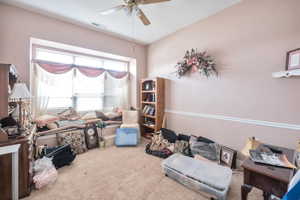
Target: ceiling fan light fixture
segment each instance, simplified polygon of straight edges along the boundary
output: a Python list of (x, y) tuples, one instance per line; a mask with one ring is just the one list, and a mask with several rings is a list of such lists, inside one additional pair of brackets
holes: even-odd
[(123, 0), (125, 4), (113, 7), (114, 8), (107, 9), (101, 12), (102, 15), (107, 15), (115, 12), (120, 10), (124, 10), (127, 15), (130, 16), (134, 15), (138, 16), (144, 25), (150, 25), (151, 23), (150, 21), (145, 14), (138, 6), (141, 4), (150, 4), (166, 2), (170, 1), (172, 0)]
[(92, 25), (98, 27), (101, 25), (95, 22), (91, 22)]

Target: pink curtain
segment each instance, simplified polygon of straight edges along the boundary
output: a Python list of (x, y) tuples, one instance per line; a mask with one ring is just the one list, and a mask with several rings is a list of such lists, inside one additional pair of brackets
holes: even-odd
[(53, 74), (62, 74), (67, 72), (71, 70), (72, 68), (72, 64), (65, 64), (49, 62), (37, 60), (34, 60), (34, 63), (36, 63), (42, 68), (46, 71)]
[(129, 72), (115, 71), (111, 70), (107, 70), (107, 74), (108, 73), (113, 77), (117, 79), (121, 79), (125, 77), (128, 73)]
[(65, 73), (69, 71), (73, 68), (77, 68), (81, 73), (88, 77), (97, 77), (101, 75), (106, 71), (113, 77), (117, 79), (121, 79), (125, 77), (128, 73), (129, 72), (122, 72), (110, 70), (106, 70), (102, 68), (95, 68), (83, 66), (79, 66), (71, 64), (64, 64), (51, 62), (38, 60), (33, 60), (33, 62), (38, 64), (39, 66), (45, 70), (50, 73), (57, 74), (61, 74)]
[(101, 68), (95, 68), (80, 66), (75, 66), (81, 73), (88, 77), (97, 77), (104, 73), (105, 71), (105, 69)]

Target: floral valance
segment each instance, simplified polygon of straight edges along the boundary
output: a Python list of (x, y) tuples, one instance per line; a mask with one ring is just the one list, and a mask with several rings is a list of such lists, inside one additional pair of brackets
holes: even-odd
[(91, 77), (97, 77), (101, 75), (105, 72), (109, 73), (111, 76), (117, 79), (120, 79), (125, 77), (126, 75), (127, 77), (128, 72), (123, 71), (119, 71), (109, 70), (102, 68), (96, 68), (71, 64), (65, 64), (52, 62), (48, 61), (38, 60), (32, 60), (34, 61), (32, 62), (37, 64), (46, 71), (53, 74), (62, 74), (68, 72), (74, 68), (78, 69), (80, 72), (86, 76)]

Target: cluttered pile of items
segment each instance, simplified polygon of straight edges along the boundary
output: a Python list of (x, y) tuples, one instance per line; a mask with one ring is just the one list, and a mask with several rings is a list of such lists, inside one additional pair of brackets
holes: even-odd
[[(191, 136), (183, 134), (177, 134), (173, 131), (168, 129), (163, 128), (153, 136), (150, 143), (146, 145), (146, 153), (163, 158), (164, 158), (161, 165), (163, 171), (166, 176), (184, 185), (185, 186), (198, 192), (204, 193), (213, 198), (225, 200), (227, 196), (231, 182), (232, 174), (231, 168), (235, 168), (236, 155), (236, 151), (233, 150), (219, 144), (205, 137)], [(228, 166), (221, 166), (224, 164)]]
[(167, 158), (173, 154), (180, 153), (186, 156), (194, 158), (200, 160), (204, 160), (218, 163), (219, 164), (225, 164), (231, 168), (235, 168), (236, 162), (237, 151), (221, 145), (214, 141), (205, 137), (199, 136), (190, 135), (182, 134), (177, 134), (173, 131), (169, 129), (163, 128), (160, 131), (153, 135), (151, 142), (147, 144), (145, 149), (146, 153), (163, 158)]
[(67, 165), (69, 165), (73, 162), (76, 157), (76, 153), (74, 152), (69, 144), (67, 144), (62, 146), (49, 148), (45, 146), (44, 148), (40, 149), (41, 150), (39, 156), (40, 158), (35, 161), (34, 166), (34, 175), (33, 180), (36, 189), (40, 189), (56, 181), (58, 175), (57, 170), (58, 169)]
[(259, 149), (251, 150), (249, 151), (251, 160), (255, 162), (256, 163), (274, 166), (287, 168), (296, 169), (296, 166), (290, 162), (287, 158), (287, 157), (281, 150), (274, 146), (265, 144), (258, 150)]

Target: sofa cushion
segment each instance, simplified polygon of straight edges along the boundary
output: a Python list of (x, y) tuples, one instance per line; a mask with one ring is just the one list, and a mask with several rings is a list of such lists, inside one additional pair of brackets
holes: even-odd
[(79, 154), (87, 151), (87, 148), (85, 140), (85, 135), (83, 129), (75, 129), (71, 130), (66, 131), (68, 132), (63, 132), (59, 133), (57, 138), (59, 146), (60, 145), (70, 144), (71, 147), (76, 154)]

